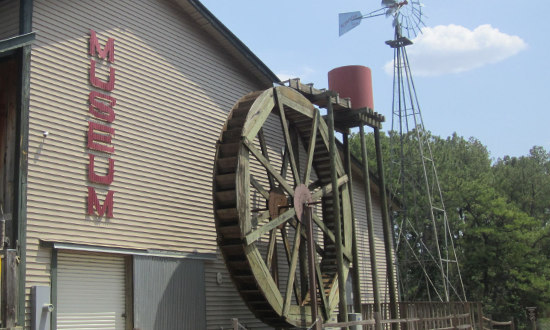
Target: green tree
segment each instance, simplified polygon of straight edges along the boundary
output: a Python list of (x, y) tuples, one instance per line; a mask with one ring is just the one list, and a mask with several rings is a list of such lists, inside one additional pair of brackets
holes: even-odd
[[(452, 228), (468, 301), (483, 301), (486, 313), (492, 314), (495, 319), (506, 320), (512, 317), (525, 322), (525, 306), (537, 306), (543, 314), (550, 306), (550, 180), (550, 154), (541, 147), (532, 147), (528, 156), (499, 158), (493, 165), (486, 147), (476, 138), (466, 139), (455, 134), (446, 139), (427, 133), (437, 170), (449, 221)], [(410, 159), (419, 159), (416, 136), (414, 131), (400, 138), (392, 132), (381, 136), (387, 181), (392, 187), (393, 198), (407, 206), (407, 219), (415, 224), (415, 230), (406, 230), (399, 225), (399, 216), (395, 225), (396, 232), (401, 232), (396, 240), (400, 245), (397, 256), (399, 263), (400, 280), (403, 300), (417, 300), (436, 299), (425, 279), (425, 271), (437, 282), (437, 266), (429, 261), (428, 255), (434, 251), (432, 246), (422, 247), (420, 241), (433, 241), (433, 228), (428, 218), (425, 204), (425, 190), (420, 183), (423, 173), (420, 162)], [(375, 171), (373, 137), (370, 133), (367, 137), (370, 170)], [(360, 158), (359, 135), (353, 135), (350, 141), (353, 154)], [(390, 150), (391, 139), (403, 139), (403, 149), (396, 153)], [(400, 177), (397, 157), (405, 159), (406, 178)], [(422, 268), (412, 255), (412, 250), (425, 262)]]
[(530, 151), (528, 156), (514, 157), (506, 156), (502, 159), (498, 159), (496, 163), (493, 167), (495, 178), (495, 186), (510, 202), (514, 203), (522, 210), (531, 216), (540, 220), (543, 224), (547, 225), (550, 220), (550, 153), (546, 152), (544, 148), (539, 146), (535, 146)]

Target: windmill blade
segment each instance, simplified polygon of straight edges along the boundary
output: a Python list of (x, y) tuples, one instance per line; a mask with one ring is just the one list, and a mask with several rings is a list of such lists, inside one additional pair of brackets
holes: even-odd
[(397, 0), (382, 0), (381, 5), (381, 6), (386, 7), (393, 7), (397, 5), (398, 4)]
[(356, 12), (340, 13), (339, 16), (339, 36), (341, 36), (346, 33), (360, 24), (362, 19), (362, 15), (361, 12), (357, 11)]

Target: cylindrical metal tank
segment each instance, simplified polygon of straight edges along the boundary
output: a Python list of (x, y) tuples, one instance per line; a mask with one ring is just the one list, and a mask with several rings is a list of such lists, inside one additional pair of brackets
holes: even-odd
[(329, 89), (338, 92), (341, 98), (351, 98), (352, 109), (368, 108), (374, 109), (372, 85), (372, 76), (370, 68), (358, 65), (352, 65), (335, 68), (328, 73)]

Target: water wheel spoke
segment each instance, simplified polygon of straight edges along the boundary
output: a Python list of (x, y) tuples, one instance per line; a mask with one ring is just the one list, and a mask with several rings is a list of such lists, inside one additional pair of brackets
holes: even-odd
[(336, 242), (335, 235), (326, 225), (319, 217), (317, 214), (313, 213), (312, 214), (312, 218), (315, 223), (322, 231), (331, 241), (333, 243), (335, 243)]
[(295, 210), (292, 208), (279, 215), (277, 218), (273, 219), (262, 226), (251, 232), (247, 234), (244, 240), (246, 245), (249, 245), (253, 243), (258, 240), (261, 236), (270, 231), (283, 224), (295, 216)]
[[(283, 306), (283, 315), (288, 315), (292, 299), (292, 291), (294, 291), (296, 295), (301, 296), (296, 291), (295, 283), (297, 263), (299, 254), (299, 248), (301, 240), (301, 235), (296, 234), (294, 238), (294, 244), (290, 260), (290, 265), (287, 278), (288, 280), (285, 295), (285, 300)], [(298, 227), (297, 232), (300, 232), (302, 227), (301, 223), (298, 223)]]
[(269, 192), (265, 189), (263, 187), (255, 178), (251, 173), (250, 178), (250, 182), (255, 189), (267, 200), (269, 199)]
[(310, 176), (311, 176), (313, 160), (316, 143), (319, 113), (319, 111), (315, 109), (314, 116), (312, 123), (312, 128), (307, 154), (307, 158), (303, 182), (306, 186), (309, 184)]
[(284, 148), (283, 155), (283, 159), (280, 173), (282, 178), (286, 179), (287, 170), (289, 161), (288, 152), (286, 148)]
[[(319, 201), (322, 197), (326, 197), (327, 195), (331, 194), (333, 190), (332, 183), (329, 183), (323, 187), (319, 190), (313, 193), (312, 196), (313, 201)], [(347, 175), (344, 175), (337, 179), (337, 185), (339, 189), (340, 187), (348, 182), (348, 178)]]
[(270, 233), (268, 248), (266, 256), (266, 264), (268, 269), (271, 270), (274, 253), (276, 249), (276, 230), (272, 230)]
[(286, 149), (288, 150), (290, 160), (291, 170), (292, 170), (295, 183), (295, 185), (299, 185), (301, 182), (299, 174), (299, 170), (296, 162), (293, 144), (291, 140), (288, 122), (287, 121), (283, 103), (281, 100), (280, 94), (281, 93), (277, 92), (278, 106), (280, 115), (280, 119), (283, 130)]
[(252, 222), (258, 224), (265, 220), (269, 218), (270, 215), (269, 210), (263, 210), (265, 211), (261, 211), (258, 215), (252, 216)]
[(290, 265), (291, 254), (291, 250), (290, 245), (287, 234), (285, 228), (281, 228), (281, 234), (285, 251), (286, 256), (289, 264)]
[[(263, 129), (263, 128), (259, 130), (258, 134), (258, 138), (260, 145), (261, 151), (263, 156), (269, 161), (269, 157), (267, 149), (266, 140), (265, 142), (265, 137)], [(272, 175), (269, 172), (267, 173), (269, 182), (270, 189), (274, 189), (275, 187), (275, 180)]]
[[(286, 226), (283, 228), (281, 228), (281, 235), (283, 239), (283, 244), (287, 261), (289, 268), (291, 267), (292, 252), (291, 249), (289, 241), (287, 232), (286, 231)], [(296, 300), (300, 305), (302, 301), (302, 295), (300, 289), (297, 282), (295, 281), (294, 280), (293, 286), (296, 299)]]
[[(316, 242), (314, 242), (316, 251), (319, 255), (324, 255), (324, 249)], [(297, 225), (299, 222), (295, 219), (291, 219), (289, 222), (290, 225), (296, 230), (297, 230)], [(307, 235), (306, 228), (304, 227), (302, 227), (300, 231), (301, 235), (303, 239), (307, 240)]]
[(325, 319), (328, 319), (330, 315), (330, 306), (329, 306), (327, 297), (325, 293), (325, 290), (323, 281), (322, 274), (319, 263), (317, 259), (317, 257), (315, 257), (315, 265), (316, 269), (315, 270), (318, 289), (321, 299), (322, 309), (324, 316)]
[(247, 148), (254, 156), (263, 166), (267, 171), (270, 174), (276, 179), (279, 184), (290, 196), (294, 196), (294, 190), (280, 174), (276, 170), (270, 163), (252, 143), (248, 139), (244, 138), (243, 143)]

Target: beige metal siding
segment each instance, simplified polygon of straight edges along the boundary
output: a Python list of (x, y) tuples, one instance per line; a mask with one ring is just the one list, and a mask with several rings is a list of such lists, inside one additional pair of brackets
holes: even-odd
[(83, 254), (60, 252), (58, 256), (58, 280), (57, 329), (102, 329), (125, 330), (125, 325), (125, 263), (124, 258), (119, 256)]
[[(29, 223), (36, 228), (40, 227), (40, 239), (67, 240), (67, 233), (71, 233), (71, 241), (82, 243), (142, 248), (142, 247), (182, 251), (215, 252), (215, 247), (210, 188), (215, 142), (230, 105), (242, 94), (257, 88), (223, 55), (223, 51), (205, 42), (205, 37), (176, 6), (164, 1), (114, 1), (109, 8), (90, 1), (68, 2), (36, 1), (34, 24), (36, 29), (41, 31), (33, 48), (31, 95), (29, 188)], [(116, 85), (111, 95), (117, 99), (114, 140), (115, 179), (108, 189), (115, 191), (115, 217), (109, 220), (87, 217), (86, 212), (88, 150), (85, 144), (89, 115), (87, 110), (89, 58), (87, 52), (88, 30), (93, 27), (104, 44), (106, 37), (115, 38), (116, 67)], [(46, 139), (41, 134), (45, 129), (50, 133)]]
[[(215, 253), (216, 247), (211, 190), (215, 143), (228, 112), (239, 97), (262, 86), (243, 69), (175, 3), (166, 0), (114, 1), (56, 1), (34, 0), (33, 30), (39, 31), (32, 49), (29, 149), (28, 200), (27, 285), (49, 284), (50, 250), (39, 247), (39, 240), (131, 248), (169, 250), (183, 252)], [(86, 216), (88, 150), (85, 145), (89, 118), (88, 95), (93, 88), (88, 81), (89, 66), (88, 43), (90, 28), (95, 30), (102, 46), (108, 38), (115, 38), (116, 86), (110, 95), (117, 99), (114, 139), (115, 177), (109, 189), (115, 191), (114, 218), (110, 219)], [(99, 199), (104, 200), (98, 185)], [(44, 139), (43, 131), (50, 134)]]
[(19, 0), (9, 0), (5, 1), (0, 1), (0, 40), (15, 36), (19, 34)]

